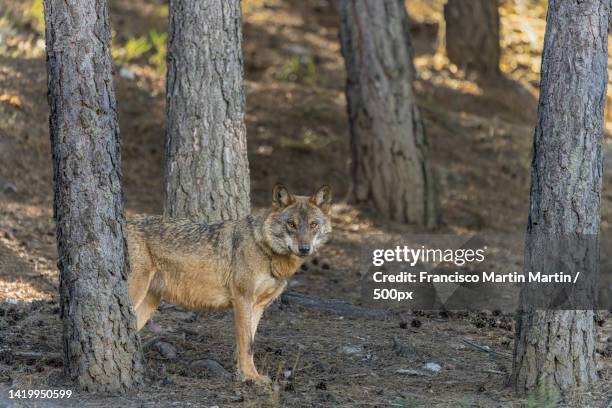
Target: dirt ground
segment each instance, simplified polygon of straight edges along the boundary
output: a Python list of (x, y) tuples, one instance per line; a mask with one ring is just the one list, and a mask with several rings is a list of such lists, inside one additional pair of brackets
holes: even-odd
[[(192, 312), (164, 304), (153, 320), (163, 329), (161, 335), (145, 329), (142, 334), (147, 369), (145, 386), (134, 394), (119, 396), (78, 394), (63, 402), (23, 403), (14, 406), (136, 407), (315, 406), (473, 407), (556, 406), (555, 397), (542, 392), (518, 399), (507, 385), (513, 342), (513, 316), (494, 312), (464, 313), (407, 311), (386, 319), (348, 318), (280, 302), (265, 314), (256, 341), (256, 364), (275, 381), (268, 390), (233, 381), (233, 338), (231, 313)], [(356, 206), (346, 200), (350, 181), (348, 132), (344, 91), (344, 68), (337, 38), (337, 20), (332, 7), (325, 0), (243, 0), (248, 143), (253, 205), (258, 208), (269, 204), (271, 186), (279, 180), (299, 193), (307, 193), (324, 182), (334, 186), (334, 240), (300, 271), (289, 286), (292, 291), (361, 304), (359, 251), (367, 234), (399, 235), (429, 231), (388, 223), (369, 208)], [(539, 60), (543, 38), (545, 3), (536, 1), (502, 0), (502, 80), (482, 82), (465, 74), (448, 62), (440, 51), (441, 0), (416, 0), (409, 3), (419, 76), (415, 85), (428, 134), (439, 187), (443, 224), (435, 233), (468, 234), (483, 232), (520, 233), (524, 230), (528, 203), (530, 152), (536, 113)], [(30, 2), (0, 0), (0, 303), (0, 406), (11, 406), (7, 390), (62, 387), (61, 331), (57, 301), (57, 272), (44, 53), (40, 23)], [(117, 66), (115, 79), (122, 139), (125, 200), (128, 215), (162, 212), (162, 160), (164, 133), (164, 75), (143, 56)], [(165, 31), (167, 14), (163, 0), (110, 1), (111, 20), (118, 48), (134, 37)], [(560, 404), (570, 406), (611, 407), (612, 401), (612, 318), (603, 312), (596, 327), (600, 382), (586, 392), (576, 393)], [(602, 231), (608, 232), (612, 218), (612, 168), (605, 173), (602, 200)], [(426, 370), (425, 363), (438, 363), (440, 371)], [(606, 137), (606, 158), (612, 156)]]

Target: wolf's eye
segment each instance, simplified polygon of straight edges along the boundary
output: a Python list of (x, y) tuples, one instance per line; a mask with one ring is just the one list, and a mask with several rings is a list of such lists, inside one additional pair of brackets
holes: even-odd
[(288, 219), (287, 224), (290, 228), (295, 229), (296, 227), (296, 225), (294, 221), (293, 220), (289, 220)]
[(318, 223), (313, 221), (313, 222), (310, 223), (310, 227), (311, 229), (315, 229), (318, 228), (319, 224)]

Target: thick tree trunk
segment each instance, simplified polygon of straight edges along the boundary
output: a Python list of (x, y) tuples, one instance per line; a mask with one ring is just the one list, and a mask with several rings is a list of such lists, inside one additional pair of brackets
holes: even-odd
[(126, 242), (124, 235), (124, 214), (121, 184), (120, 142), (111, 72), (110, 29), (106, 0), (45, 0), (47, 58), (51, 137), (54, 169), (55, 193), (54, 209), (57, 227), (60, 279), (60, 295), (66, 374), (82, 388), (91, 391), (122, 391), (140, 383), (142, 366), (135, 320), (131, 308), (127, 282), (128, 262)]
[(166, 178), (165, 211), (167, 215), (175, 217), (186, 217), (208, 221), (239, 218), (250, 212), (250, 188), (245, 126), (244, 122), (245, 100), (243, 73), (241, 10), (239, 0), (171, 0), (168, 43)]
[[(568, 271), (590, 270), (593, 274), (597, 273), (600, 214), (600, 196), (602, 180), (602, 151), (603, 117), (607, 80), (607, 32), (610, 9), (609, 1), (590, 0), (580, 1), (550, 0), (542, 63), (541, 92), (538, 113), (538, 124), (535, 132), (531, 196), (525, 255), (525, 271), (551, 270), (561, 265)], [(517, 391), (522, 394), (541, 384), (561, 392), (596, 380), (593, 314), (592, 310), (539, 310), (531, 306), (547, 294), (536, 290), (534, 286), (524, 285), (521, 292), (522, 307), (518, 314), (513, 373), (512, 379)], [(591, 286), (583, 289), (588, 296), (594, 296), (595, 288)], [(562, 245), (565, 251), (556, 251)]]
[(446, 28), (446, 47), (448, 59), (459, 67), (468, 71), (476, 72), (483, 76), (494, 76), (499, 74), (499, 65), (501, 52), (500, 43), (500, 22), (498, 8), (498, 0), (449, 0), (444, 8), (444, 12)]
[(339, 11), (341, 22), (340, 38), (347, 71), (347, 97), (350, 126), (352, 155), (353, 198), (357, 201), (372, 204), (387, 217), (398, 222), (432, 226), (437, 225), (437, 213), (434, 182), (429, 160), (429, 147), (412, 86), (414, 75), (408, 29), (408, 17), (402, 0), (339, 0)]

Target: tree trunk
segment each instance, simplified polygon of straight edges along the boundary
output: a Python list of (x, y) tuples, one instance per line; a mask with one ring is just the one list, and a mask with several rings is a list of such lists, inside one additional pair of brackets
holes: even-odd
[(66, 374), (82, 389), (101, 392), (127, 390), (140, 382), (142, 369), (140, 346), (130, 302), (127, 282), (128, 262), (126, 241), (124, 235), (124, 214), (121, 184), (120, 142), (111, 72), (110, 29), (106, 0), (46, 0), (45, 5), (49, 110), (55, 189), (54, 213), (56, 218), (60, 277), (60, 297)]
[[(530, 206), (525, 254), (525, 271), (542, 271), (562, 265), (569, 270), (590, 270), (594, 275), (598, 270), (599, 251), (600, 198), (602, 179), (602, 151), (603, 115), (607, 81), (607, 32), (610, 8), (609, 3), (595, 0), (575, 1), (549, 0), (547, 24), (542, 62), (541, 90), (534, 144)], [(593, 310), (542, 310), (532, 306), (538, 298), (546, 295), (535, 290), (533, 286), (523, 285), (516, 332), (514, 365), (512, 379), (517, 391), (523, 393), (543, 385), (561, 393), (573, 387), (588, 384), (596, 379)], [(594, 296), (595, 287), (587, 287), (585, 293), (589, 296)], [(556, 250), (564, 241), (569, 242), (564, 251)]]
[(241, 11), (239, 0), (171, 0), (169, 24), (167, 94), (166, 177), (165, 211), (167, 216), (192, 218), (210, 222), (222, 219), (237, 219), (250, 213), (250, 193), (249, 170), (246, 143), (246, 128), (244, 123), (245, 97), (243, 74)]
[(449, 0), (444, 8), (444, 12), (446, 28), (446, 49), (449, 60), (462, 69), (478, 73), (483, 76), (494, 76), (499, 74), (499, 65), (501, 52), (500, 45), (500, 22), (498, 8), (498, 0)]
[(433, 226), (437, 224), (437, 211), (433, 177), (429, 161), (429, 149), (420, 113), (416, 103), (412, 85), (414, 74), (409, 36), (408, 17), (402, 0), (340, 0), (339, 9), (341, 20), (340, 39), (347, 72), (347, 98), (351, 140), (353, 189), (352, 194), (355, 201), (370, 204), (388, 218), (397, 222)]

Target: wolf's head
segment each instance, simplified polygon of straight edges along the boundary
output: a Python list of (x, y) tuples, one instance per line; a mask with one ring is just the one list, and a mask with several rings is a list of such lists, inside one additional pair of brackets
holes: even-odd
[(318, 189), (311, 197), (303, 196), (294, 196), (282, 184), (278, 184), (273, 187), (272, 200), (272, 211), (265, 221), (264, 232), (267, 242), (275, 253), (282, 254), (292, 254), (303, 257), (307, 256), (313, 253), (330, 238), (332, 229), (329, 214), (331, 207), (331, 188), (325, 185)]

